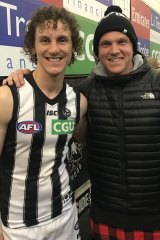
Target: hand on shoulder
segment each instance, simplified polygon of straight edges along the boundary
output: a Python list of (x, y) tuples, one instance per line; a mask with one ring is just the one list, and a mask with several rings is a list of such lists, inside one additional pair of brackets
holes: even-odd
[(20, 86), (24, 85), (25, 81), (24, 80), (24, 75), (25, 75), (31, 72), (29, 69), (17, 69), (17, 70), (11, 73), (7, 78), (3, 80), (2, 85), (6, 85), (7, 84), (11, 86), (12, 85), (15, 83), (16, 87), (22, 87)]

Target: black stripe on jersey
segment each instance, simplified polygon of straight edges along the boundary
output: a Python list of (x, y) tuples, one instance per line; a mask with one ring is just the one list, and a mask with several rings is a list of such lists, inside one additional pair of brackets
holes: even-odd
[[(24, 223), (25, 223), (27, 227), (38, 224), (38, 221), (36, 220), (38, 216), (38, 204), (37, 206), (38, 200), (38, 184), (39, 174), (41, 166), (41, 162), (42, 158), (41, 152), (43, 147), (44, 141), (44, 134), (45, 130), (43, 127), (42, 130), (39, 132), (33, 135), (32, 139), (32, 143), (30, 151), (30, 154), (28, 162), (28, 168), (26, 182), (25, 181), (26, 188), (25, 195), (24, 216)], [(35, 108), (34, 117), (34, 121), (41, 123), (42, 127), (45, 120), (45, 105), (44, 101), (41, 101), (41, 97), (39, 97), (39, 95), (38, 91), (35, 91), (34, 94), (35, 99), (34, 102), (35, 103), (34, 110)]]
[[(76, 111), (77, 109), (76, 116), (76, 123), (79, 121), (80, 117), (80, 93), (78, 92), (76, 92), (76, 105), (75, 103), (76, 107)], [(71, 170), (69, 164), (68, 158), (66, 156), (65, 162), (67, 171), (70, 176), (72, 175)], [(70, 187), (74, 193), (74, 187), (71, 177), (70, 178), (69, 183)], [(72, 203), (74, 203), (75, 197), (74, 199), (74, 194), (72, 194)], [(72, 140), (69, 141), (72, 142)]]
[(80, 119), (80, 93), (78, 92), (76, 92), (76, 105), (77, 113), (76, 120), (76, 124)]
[[(61, 164), (61, 160), (63, 156), (62, 154), (63, 154), (64, 147), (66, 143), (67, 137), (67, 135), (59, 135), (56, 146), (55, 147), (56, 154), (55, 163), (53, 168), (53, 172), (51, 178), (52, 183), (53, 187), (52, 198), (52, 218), (53, 218), (61, 214), (62, 210), (63, 202), (62, 204), (61, 189), (61, 185), (60, 178), (58, 170)], [(65, 89), (63, 98), (61, 100), (58, 105), (58, 113), (59, 119), (67, 119), (66, 115), (65, 117), (62, 110), (66, 107), (67, 100), (66, 95), (66, 91)]]
[[(70, 165), (69, 167), (69, 162), (67, 158), (67, 156), (65, 160), (66, 168), (66, 169), (68, 173), (68, 175), (71, 176), (72, 175)], [(70, 177), (69, 182), (70, 187), (72, 191), (73, 192), (74, 192), (74, 188), (72, 179), (70, 178), (72, 177)], [(74, 203), (75, 197), (74, 199), (74, 194), (72, 194), (72, 203)]]
[[(8, 226), (9, 208), (9, 204), (11, 191), (11, 187), (12, 183), (11, 181), (15, 163), (15, 159), (16, 141), (17, 134), (16, 133), (16, 127), (17, 117), (19, 113), (19, 97), (17, 89), (15, 86), (11, 86), (13, 87), (10, 87), (13, 97), (13, 102), (14, 100), (13, 107), (13, 111), (12, 118), (9, 124), (8, 123), (8, 127), (6, 135), (2, 153), (1, 156), (1, 165), (0, 169), (1, 179), (1, 202), (2, 200), (1, 213), (2, 221), (5, 226)], [(9, 174), (7, 173), (11, 173), (11, 175)]]

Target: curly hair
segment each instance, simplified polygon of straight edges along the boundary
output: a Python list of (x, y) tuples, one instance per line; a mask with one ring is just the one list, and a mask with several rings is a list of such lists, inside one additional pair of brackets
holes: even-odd
[(147, 61), (149, 65), (153, 68), (157, 69), (160, 68), (160, 60), (158, 58), (154, 57), (151, 57), (151, 56), (147, 58)]
[(81, 55), (82, 51), (82, 46), (83, 42), (81, 37), (80, 34), (80, 27), (74, 15), (64, 8), (58, 8), (53, 5), (49, 6), (42, 7), (36, 10), (33, 14), (31, 18), (26, 26), (26, 32), (24, 36), (24, 41), (23, 48), (24, 52), (29, 58), (33, 63), (37, 64), (37, 56), (32, 51), (35, 46), (35, 36), (37, 27), (41, 27), (41, 29), (44, 29), (46, 25), (46, 20), (48, 23), (53, 22), (53, 27), (55, 30), (57, 26), (57, 22), (60, 20), (64, 25), (68, 26), (71, 33), (71, 38), (73, 47), (76, 53), (72, 53), (71, 62), (70, 64), (74, 63), (75, 59), (76, 61), (76, 56), (77, 56)]

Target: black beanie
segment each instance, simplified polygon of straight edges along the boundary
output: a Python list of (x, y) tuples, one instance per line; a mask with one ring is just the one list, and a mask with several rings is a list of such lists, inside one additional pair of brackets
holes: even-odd
[(132, 42), (134, 54), (135, 53), (137, 52), (137, 47), (138, 39), (136, 35), (135, 31), (129, 19), (126, 15), (122, 14), (122, 10), (119, 6), (113, 5), (108, 7), (104, 14), (105, 15), (104, 17), (99, 23), (95, 31), (93, 42), (94, 52), (97, 57), (98, 57), (98, 50), (100, 38), (102, 37), (102, 35), (108, 32), (116, 31), (121, 32), (128, 36)]

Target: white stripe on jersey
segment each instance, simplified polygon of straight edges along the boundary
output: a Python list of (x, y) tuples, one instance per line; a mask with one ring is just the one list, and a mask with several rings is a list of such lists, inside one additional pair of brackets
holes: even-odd
[[(8, 220), (11, 226), (9, 227), (20, 227), (22, 223), (23, 216), (24, 194), (25, 186), (25, 182), (27, 171), (29, 155), (29, 151), (32, 140), (32, 135), (30, 134), (26, 134), (24, 139), (24, 134), (20, 133), (22, 132), (17, 131), (17, 143), (15, 155), (16, 163), (14, 167), (12, 186), (11, 190), (10, 203), (9, 212), (9, 216)], [(26, 114), (25, 120), (29, 120), (33, 119), (33, 110), (29, 112), (29, 109), (34, 109), (34, 94), (32, 90), (32, 88), (26, 80), (25, 86), (19, 88), (19, 99), (21, 103), (18, 122), (20, 122), (24, 121), (24, 114)], [(24, 162), (23, 159), (27, 159)], [(16, 189), (13, 187), (16, 186)], [(29, 98), (28, 100), (28, 96), (29, 94)]]

